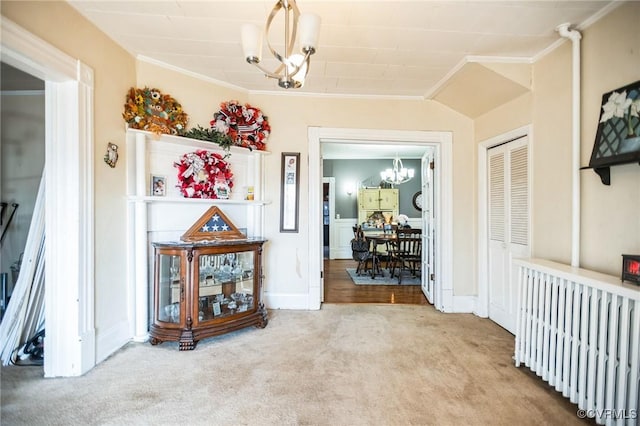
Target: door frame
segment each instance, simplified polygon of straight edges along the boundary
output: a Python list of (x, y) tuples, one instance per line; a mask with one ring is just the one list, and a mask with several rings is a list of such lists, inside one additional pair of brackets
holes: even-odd
[[(528, 137), (528, 146), (529, 158), (532, 159), (533, 133), (532, 125), (529, 124), (512, 130), (502, 134), (483, 141), (478, 144), (478, 272), (478, 299), (474, 313), (478, 316), (485, 318), (489, 318), (489, 271), (488, 264), (489, 260), (488, 203), (488, 171), (487, 167), (488, 151), (491, 148), (525, 136)], [(532, 247), (532, 234), (531, 229), (533, 221), (533, 215), (530, 210), (529, 221), (529, 247)], [(530, 179), (529, 183), (530, 205), (531, 206), (532, 183)], [(531, 166), (531, 159), (529, 162)]]
[(443, 219), (437, 222), (436, 233), (438, 243), (436, 257), (436, 279), (434, 285), (434, 308), (444, 312), (453, 312), (453, 261), (452, 255), (453, 235), (452, 200), (452, 133), (439, 131), (420, 131), (308, 127), (309, 159), (309, 267), (308, 272), (309, 292), (308, 309), (320, 309), (322, 297), (321, 293), (324, 271), (323, 265), (321, 216), (322, 212), (322, 168), (321, 143), (341, 143), (421, 145), (434, 147), (434, 155), (437, 166), (434, 174), (439, 185), (435, 188), (438, 205), (436, 209), (438, 216)]
[(45, 81), (45, 166), (44, 177), (46, 189), (45, 204), (45, 318), (46, 330), (44, 360), (44, 377), (79, 376), (94, 367), (96, 362), (95, 348), (94, 297), (94, 219), (93, 178), (94, 174), (93, 101), (94, 80), (92, 68), (73, 58), (4, 17), (1, 17), (2, 30), (1, 45), (1, 59), (10, 65)]

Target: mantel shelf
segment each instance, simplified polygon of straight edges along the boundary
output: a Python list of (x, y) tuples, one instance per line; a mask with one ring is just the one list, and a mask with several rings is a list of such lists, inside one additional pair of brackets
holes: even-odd
[(182, 204), (207, 204), (211, 205), (215, 204), (242, 205), (266, 205), (271, 204), (271, 201), (265, 200), (244, 200), (222, 199), (210, 199), (192, 198), (157, 196), (144, 196), (140, 197), (136, 196), (127, 197), (129, 201), (142, 201), (148, 203), (159, 203)]
[[(213, 148), (222, 150), (222, 148), (217, 144), (213, 142), (202, 140), (194, 139), (182, 136), (163, 134), (157, 135), (148, 131), (128, 128), (127, 131), (133, 134), (143, 134), (153, 141), (160, 141), (179, 145), (183, 145), (188, 148), (211, 149)], [(236, 146), (232, 146), (229, 151), (231, 155), (251, 155), (255, 154), (262, 155), (267, 155), (271, 154), (269, 151), (253, 150), (246, 148)]]

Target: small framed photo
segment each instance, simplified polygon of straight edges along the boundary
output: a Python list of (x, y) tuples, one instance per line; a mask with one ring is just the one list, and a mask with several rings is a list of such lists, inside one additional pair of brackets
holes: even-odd
[(214, 317), (215, 316), (220, 316), (221, 314), (221, 309), (220, 302), (217, 301), (212, 304), (212, 309)]
[(151, 178), (151, 187), (150, 192), (152, 196), (166, 196), (166, 176), (152, 175)]

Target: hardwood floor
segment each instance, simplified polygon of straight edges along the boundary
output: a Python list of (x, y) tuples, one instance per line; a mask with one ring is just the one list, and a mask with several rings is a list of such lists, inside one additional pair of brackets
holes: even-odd
[(356, 262), (349, 259), (330, 260), (324, 259), (324, 303), (379, 303), (428, 305), (429, 304), (420, 287), (416, 285), (405, 285), (401, 286), (393, 285), (355, 285), (346, 271), (347, 266), (351, 268), (356, 267)]

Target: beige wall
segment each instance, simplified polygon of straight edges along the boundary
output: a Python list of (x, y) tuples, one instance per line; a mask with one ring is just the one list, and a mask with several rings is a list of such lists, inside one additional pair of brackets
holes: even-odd
[[(611, 167), (611, 186), (601, 184), (599, 177), (591, 170), (581, 172), (582, 182), (581, 266), (619, 276), (621, 269), (621, 254), (640, 254), (640, 166), (636, 163)], [(640, 79), (640, 2), (629, 2), (586, 30), (583, 37), (582, 64), (583, 93), (582, 120), (582, 165), (588, 165), (594, 142), (599, 119), (602, 94), (626, 85)]]
[(567, 42), (534, 65), (533, 123), (532, 164), (532, 255), (565, 263), (571, 263), (571, 190), (572, 186), (571, 175), (571, 44)]
[(189, 116), (187, 127), (191, 128), (197, 125), (208, 128), (215, 112), (219, 110), (220, 103), (233, 99), (243, 103), (247, 101), (247, 92), (242, 90), (235, 90), (200, 79), (194, 78), (178, 72), (142, 61), (137, 61), (137, 87), (141, 88), (145, 87), (156, 88), (163, 93), (170, 95), (180, 103)]
[[(97, 329), (98, 343), (100, 334), (115, 332), (114, 329), (125, 324), (128, 319), (126, 293), (126, 228), (125, 171), (124, 122), (121, 116), (127, 90), (136, 83), (135, 61), (131, 56), (88, 22), (65, 2), (2, 1), (1, 6), (2, 15), (74, 58), (78, 59), (94, 70), (94, 108), (95, 226), (95, 324)], [(103, 160), (108, 142), (116, 143), (120, 148), (120, 159), (115, 169), (110, 168)], [(98, 347), (98, 358), (102, 356)]]
[[(422, 130), (453, 131), (454, 192), (453, 197), (454, 225), (453, 247), (456, 259), (473, 264), (475, 255), (474, 222), (473, 207), (474, 203), (473, 140), (471, 120), (433, 101), (401, 101), (349, 99), (269, 95), (248, 95), (144, 62), (138, 62), (138, 86), (153, 86), (177, 99), (190, 116), (189, 126), (201, 125), (207, 128), (220, 103), (232, 99), (248, 102), (261, 109), (268, 117), (272, 129), (267, 148), (273, 154), (266, 156), (266, 198), (272, 201), (266, 208), (266, 235), (269, 241), (265, 251), (265, 291), (285, 295), (307, 294), (309, 269), (308, 248), (309, 233), (308, 212), (308, 127), (362, 128), (368, 129)], [(280, 152), (301, 152), (301, 185), (299, 233), (279, 233), (280, 179)], [(454, 295), (470, 295), (475, 293), (475, 277), (471, 268), (455, 268), (454, 277)]]
[[(270, 118), (273, 131), (269, 149), (275, 154), (267, 158), (267, 173), (277, 177), (280, 169), (280, 151), (300, 151), (302, 156), (301, 205), (300, 234), (278, 234), (276, 225), (268, 237), (273, 239), (272, 248), (278, 251), (277, 257), (268, 257), (268, 266), (271, 273), (276, 272), (273, 280), (266, 279), (271, 290), (299, 292), (306, 291), (308, 226), (307, 213), (308, 197), (304, 188), (308, 187), (308, 166), (305, 159), (308, 155), (307, 128), (311, 126), (345, 128), (453, 131), (453, 221), (454, 225), (453, 250), (457, 261), (472, 263), (474, 258), (473, 179), (473, 157), (472, 128), (470, 120), (435, 102), (346, 99), (290, 97), (254, 95), (250, 100), (252, 104), (260, 106)], [(454, 268), (453, 285), (455, 295), (468, 295), (475, 293), (475, 278), (472, 270), (464, 268)], [(267, 182), (267, 193), (272, 194), (274, 202), (267, 210), (267, 221), (277, 224), (279, 219), (279, 177)], [(291, 271), (291, 259), (296, 259), (296, 269)]]
[(532, 123), (532, 105), (533, 99), (532, 94), (529, 92), (477, 118), (474, 122), (474, 133), (476, 142), (481, 142), (496, 136)]
[[(533, 123), (532, 154), (533, 165), (532, 198), (532, 255), (569, 264), (571, 260), (571, 137), (571, 69), (572, 65), (571, 42), (567, 41), (558, 48), (536, 62), (533, 67), (533, 91), (478, 118), (474, 123), (476, 143), (529, 123)], [(640, 167), (636, 164), (615, 166), (611, 168), (611, 186), (604, 186), (595, 172), (588, 170), (581, 171), (581, 267), (619, 276), (622, 253), (640, 253)], [(640, 35), (637, 24), (640, 20), (640, 2), (630, 2), (618, 8), (582, 32), (582, 109), (581, 166), (588, 165), (599, 119), (602, 94), (640, 79)]]

